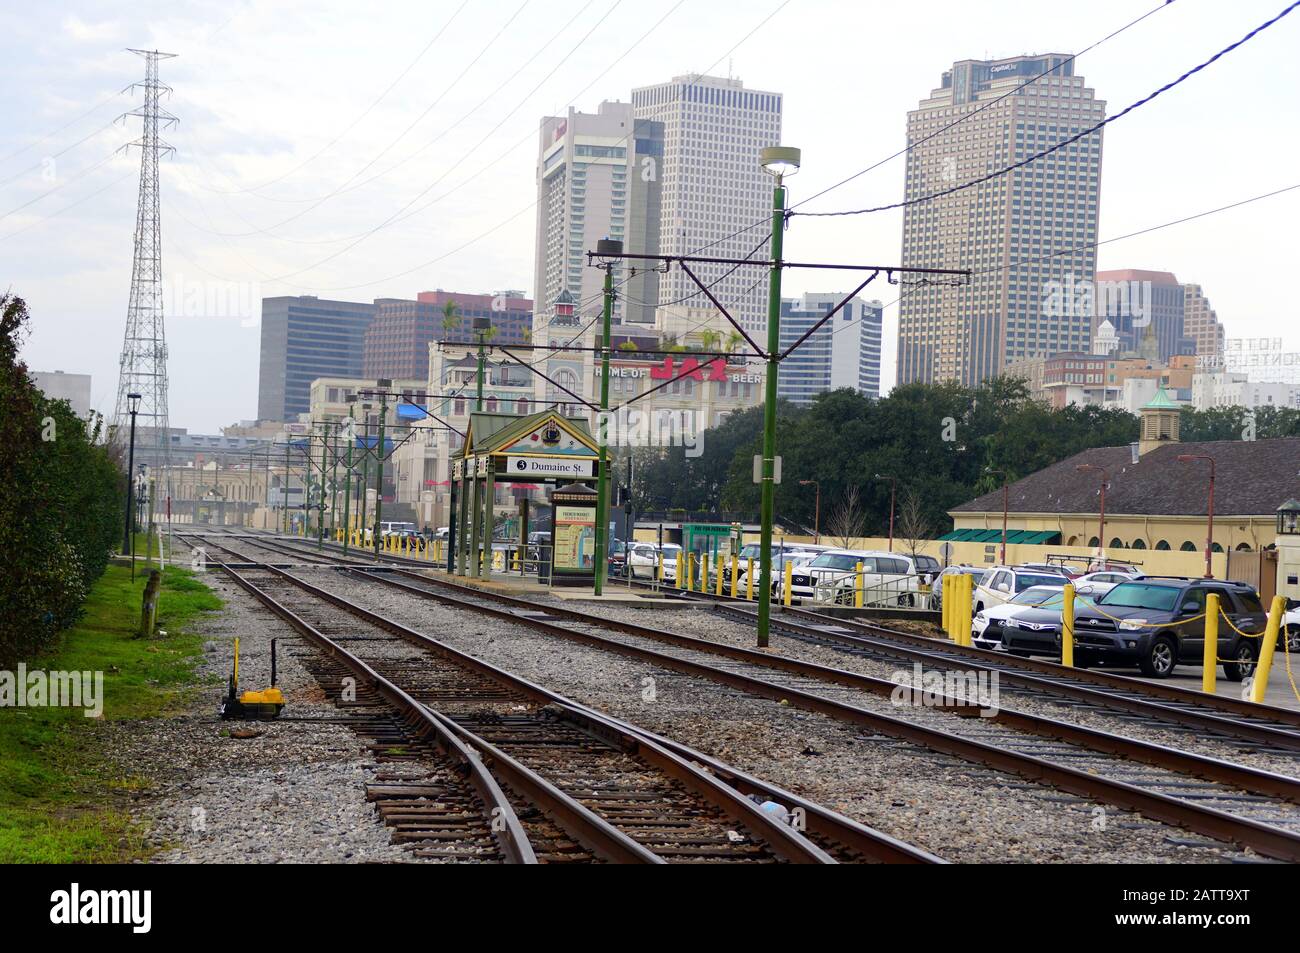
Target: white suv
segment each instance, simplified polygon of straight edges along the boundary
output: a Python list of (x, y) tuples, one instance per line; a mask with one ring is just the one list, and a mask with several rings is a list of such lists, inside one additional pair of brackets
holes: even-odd
[(1022, 567), (990, 567), (974, 586), (972, 597), (974, 613), (1005, 604), (1018, 594), (1033, 586), (1061, 587), (1069, 580), (1063, 574)]
[(838, 585), (846, 579), (851, 579), (859, 562), (863, 562), (870, 555), (865, 551), (839, 549), (824, 551), (804, 566), (795, 568), (791, 578), (791, 598), (799, 600), (816, 600), (820, 594), (821, 601), (831, 601)]

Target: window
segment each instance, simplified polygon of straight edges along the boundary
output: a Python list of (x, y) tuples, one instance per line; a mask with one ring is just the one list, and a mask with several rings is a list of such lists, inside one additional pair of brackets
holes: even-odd
[(1193, 542), (1189, 541), (1184, 541), (1180, 547), (1180, 551), (1189, 552), (1194, 552), (1197, 548)]

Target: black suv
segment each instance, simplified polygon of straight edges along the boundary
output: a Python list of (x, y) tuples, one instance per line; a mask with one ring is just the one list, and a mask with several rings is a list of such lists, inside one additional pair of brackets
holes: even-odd
[(1222, 610), (1242, 635), (1220, 620), (1217, 657), (1230, 660), (1223, 663), (1224, 676), (1237, 682), (1252, 674), (1268, 617), (1254, 588), (1242, 583), (1174, 577), (1148, 577), (1118, 584), (1096, 601), (1096, 605), (1077, 604), (1075, 623), (1075, 658), (1107, 665), (1136, 663), (1145, 676), (1167, 678), (1179, 662), (1199, 665), (1203, 661), (1206, 594), (1218, 593)]

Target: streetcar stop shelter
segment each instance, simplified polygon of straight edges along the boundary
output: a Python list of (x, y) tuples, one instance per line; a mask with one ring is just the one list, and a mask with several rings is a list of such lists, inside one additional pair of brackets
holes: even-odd
[[(568, 418), (552, 409), (525, 416), (473, 411), (462, 448), (452, 455), (451, 477), (453, 526), (448, 556), (448, 571), (457, 575), (489, 578), (492, 564), (493, 506), (496, 486), (501, 483), (547, 484), (557, 489), (581, 482), (593, 485), (600, 476), (599, 447), (586, 422)], [(529, 536), (527, 500), (522, 501), (518, 544), (522, 554)], [(591, 548), (578, 545), (563, 549), (580, 562), (583, 554), (590, 555)], [(567, 566), (560, 566), (576, 582), (584, 565)], [(547, 549), (544, 571), (549, 578), (552, 558)], [(594, 514), (590, 528), (594, 533)]]

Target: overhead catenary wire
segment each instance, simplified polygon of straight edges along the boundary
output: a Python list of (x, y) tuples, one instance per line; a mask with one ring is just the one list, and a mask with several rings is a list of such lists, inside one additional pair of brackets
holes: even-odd
[(961, 115), (932, 132), (908, 144), (903, 148), (790, 206), (793, 210), (851, 182), (900, 156), (906, 155), (922, 144), (971, 119), (1000, 102), (1016, 94), (1047, 76), (1058, 73), (1063, 66), (1086, 54), (1144, 21), (1156, 13), (1171, 7), (1176, 0), (1165, 0), (1160, 5), (1151, 9), (1079, 51), (1067, 57), (1060, 63), (1038, 74), (1000, 95), (981, 104), (975, 109)]
[[(1094, 242), (1083, 243), (1043, 255), (1006, 264), (987, 267), (973, 271), (972, 276), (994, 273), (1044, 261), (1054, 258), (1140, 236), (1190, 222), (1295, 191), (1300, 190), (1300, 182), (1297, 183), (1162, 223)], [(904, 293), (881, 307), (891, 307), (921, 290), (921, 285)], [(843, 327), (832, 331), (831, 337), (847, 328)]]
[(460, 5), (405, 67), (373, 101), (340, 132), (317, 151), (297, 165), (281, 174), (258, 185), (244, 189), (236, 190), (234, 194), (257, 191), (291, 176), (317, 159), (340, 141), (371, 113), (414, 68), (424, 58), (468, 4), (470, 0), (463, 0)]
[[(407, 275), (441, 261), (457, 253), (489, 236), (510, 223), (525, 213), (535, 208), (535, 200), (511, 216), (472, 239), (449, 251), (432, 259), (419, 263), (399, 273), (381, 278), (355, 284), (339, 286), (329, 286), (313, 285), (300, 282), (294, 282), (298, 286), (313, 291), (348, 291), (388, 282)], [(742, 37), (703, 71), (694, 75), (696, 80), (715, 67), (737, 49), (785, 8), (792, 0), (783, 0), (768, 13)], [(600, 74), (587, 85), (579, 95), (596, 82), (600, 77), (630, 53), (633, 49), (647, 38), (680, 4), (675, 6), (649, 29)], [(387, 221), (366, 232), (360, 233), (362, 239), (385, 226), (407, 218), (411, 215), (401, 215), (402, 209)], [(318, 266), (322, 261), (293, 273), (289, 275), (282, 275), (274, 278), (267, 276), (268, 281), (283, 283), (286, 277), (293, 277)], [(418, 214), (434, 203), (430, 202), (413, 210), (410, 214)], [(355, 244), (330, 255), (330, 259), (355, 247)], [(726, 240), (725, 237), (702, 247), (707, 248)], [(624, 144), (631, 139), (632, 130), (623, 139)], [(755, 225), (744, 228), (741, 232), (750, 230)], [(477, 177), (477, 173), (465, 182)], [(530, 133), (526, 138), (530, 138), (534, 134)], [(503, 124), (505, 120), (497, 126)]]
[(789, 214), (807, 217), (838, 217), (859, 215), (910, 207), (932, 201), (993, 180), (1030, 164), (1096, 132), (1147, 104), (1204, 70), (1229, 53), (1237, 49), (1284, 18), (1300, 5), (1300, 0), (1295, 0), (1278, 14), (1253, 29), (1236, 41), (1220, 50), (1204, 61), (1116, 113), (1109, 115), (1091, 126), (1032, 155), (975, 179), (922, 196), (880, 206), (828, 212), (792, 212)]

